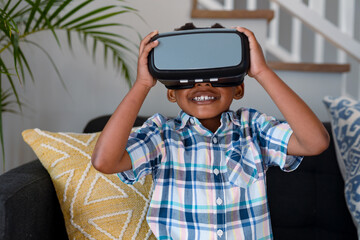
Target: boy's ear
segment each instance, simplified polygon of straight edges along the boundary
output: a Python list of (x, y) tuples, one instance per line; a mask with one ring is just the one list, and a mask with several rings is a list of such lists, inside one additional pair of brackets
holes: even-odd
[(235, 90), (234, 99), (237, 100), (241, 99), (244, 95), (244, 83), (240, 84), (242, 85), (235, 86)]
[(167, 92), (167, 97), (169, 101), (175, 103), (176, 101), (176, 97), (175, 90), (171, 89), (168, 89)]

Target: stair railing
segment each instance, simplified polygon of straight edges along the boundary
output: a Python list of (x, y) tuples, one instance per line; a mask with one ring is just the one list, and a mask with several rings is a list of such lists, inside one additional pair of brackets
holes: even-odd
[[(355, 61), (357, 66), (351, 66), (358, 70), (352, 77), (356, 76), (356, 79), (350, 81), (357, 81), (358, 90), (357, 96), (360, 97), (360, 42), (355, 39), (355, 27), (360, 28), (360, 23), (355, 20), (356, 7), (360, 6), (356, 4), (356, 0), (338, 0), (338, 24), (336, 25), (325, 18), (325, 12), (327, 0), (309, 0), (307, 5), (301, 0), (269, 0), (269, 6), (274, 12), (274, 17), (270, 23), (268, 38), (266, 42), (266, 51), (270, 53), (281, 61), (288, 62), (302, 62), (302, 48), (301, 44), (302, 34), (302, 23), (311, 28), (315, 33), (313, 59), (315, 63), (323, 63), (325, 54), (325, 40), (330, 42), (338, 49), (337, 58), (333, 61), (341, 64), (347, 62), (347, 56), (350, 56)], [(280, 27), (280, 20), (279, 15), (281, 9), (284, 9), (292, 15), (291, 30), (291, 49), (287, 49), (281, 45), (279, 39)], [(198, 0), (198, 4), (204, 8), (210, 10), (234, 10), (235, 6), (235, 0), (224, 0), (222, 4), (216, 0)], [(258, 0), (245, 0), (247, 10), (256, 10), (258, 7)], [(346, 75), (344, 75), (343, 86), (343, 94), (346, 95), (346, 85), (349, 80), (346, 80)]]

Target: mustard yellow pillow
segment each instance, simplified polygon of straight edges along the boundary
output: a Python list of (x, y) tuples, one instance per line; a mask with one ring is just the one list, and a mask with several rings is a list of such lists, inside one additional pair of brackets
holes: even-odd
[(152, 180), (151, 176), (147, 176), (137, 183), (133, 185), (123, 184), (115, 174), (106, 175), (99, 172), (93, 168), (90, 159), (96, 142), (100, 133), (89, 134), (67, 133), (56, 133), (45, 131), (38, 129), (29, 129), (22, 133), (25, 142), (29, 144), (51, 176), (64, 217), (67, 231), (69, 239), (155, 239), (146, 222), (146, 215), (151, 197), (152, 189)]

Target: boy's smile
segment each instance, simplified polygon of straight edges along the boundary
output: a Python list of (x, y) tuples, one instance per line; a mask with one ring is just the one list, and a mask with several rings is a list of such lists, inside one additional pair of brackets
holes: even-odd
[(193, 91), (191, 96), (190, 96), (192, 101), (198, 104), (210, 104), (213, 102), (217, 101), (221, 96), (220, 96), (215, 92), (217, 91), (208, 91), (212, 89), (206, 89), (208, 90), (202, 89), (204, 90), (194, 91)]
[(206, 96), (208, 95), (203, 96), (203, 95), (201, 96), (195, 97), (194, 96), (193, 101), (200, 102), (198, 103), (202, 102), (206, 102), (214, 100), (216, 100), (216, 97), (212, 96)]
[(216, 130), (220, 125), (220, 118), (222, 113), (228, 111), (233, 99), (241, 99), (243, 95), (244, 91), (244, 84), (232, 87), (212, 87), (210, 83), (197, 83), (193, 88), (185, 89), (178, 89), (176, 90), (168, 89), (168, 99), (172, 102), (176, 102), (183, 111), (192, 116), (198, 118), (203, 125), (212, 131)]

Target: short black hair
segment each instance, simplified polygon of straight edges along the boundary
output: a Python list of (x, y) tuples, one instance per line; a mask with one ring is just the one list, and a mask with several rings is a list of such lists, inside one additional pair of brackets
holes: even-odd
[[(196, 27), (192, 22), (188, 22), (190, 23), (187, 23), (184, 25), (180, 27), (175, 29), (175, 31), (185, 30), (200, 29), (202, 28)], [(220, 25), (222, 24), (217, 23), (213, 24), (210, 28), (224, 28), (224, 26)], [(207, 28), (209, 28), (208, 26)]]

